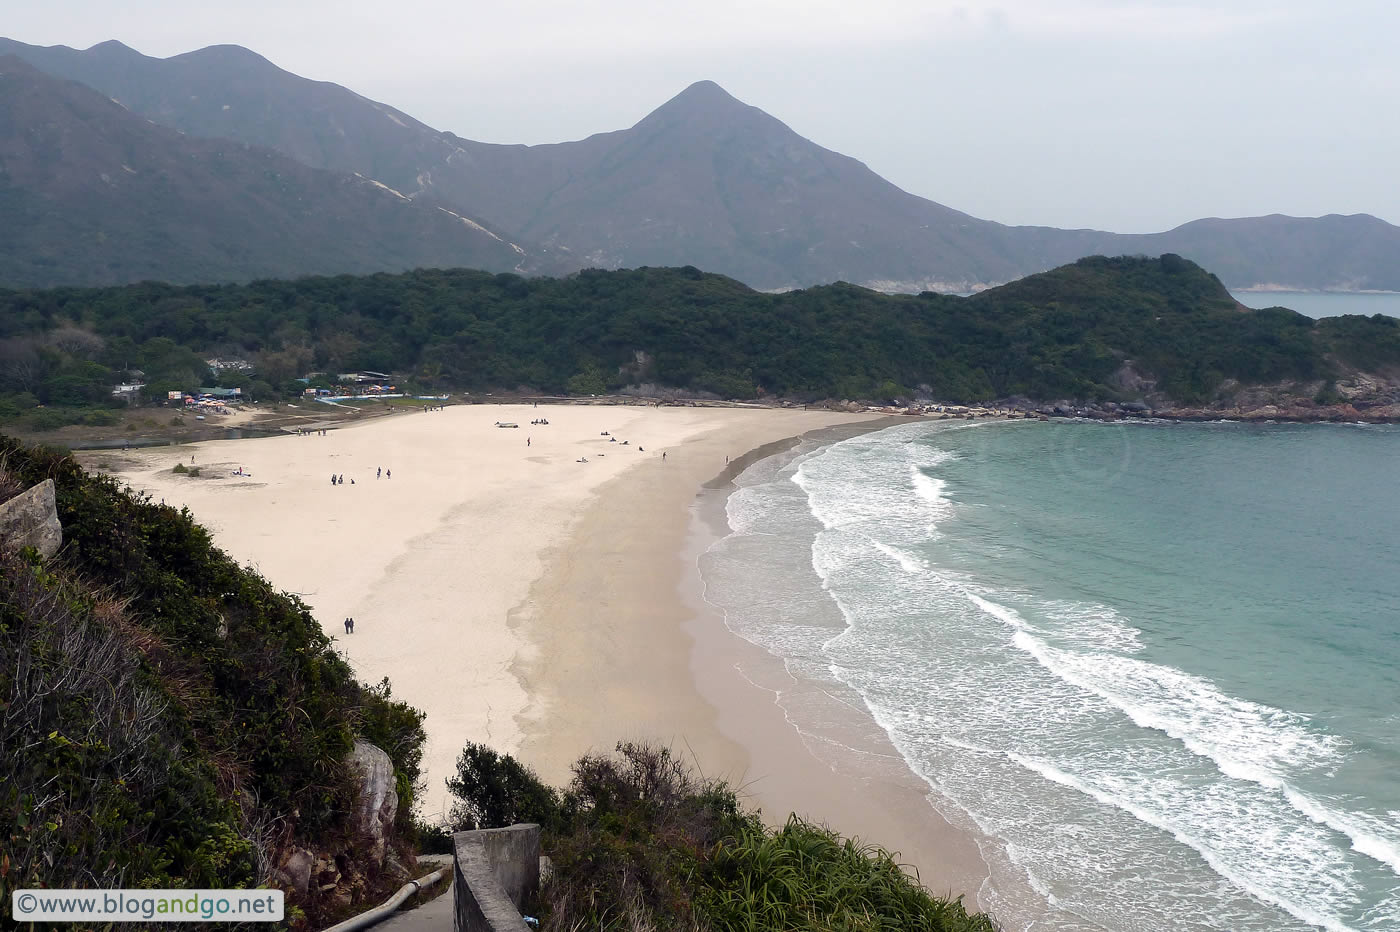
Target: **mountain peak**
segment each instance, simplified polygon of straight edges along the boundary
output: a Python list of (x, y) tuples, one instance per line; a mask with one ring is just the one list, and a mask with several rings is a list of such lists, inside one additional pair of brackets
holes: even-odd
[(711, 80), (706, 79), (694, 82), (673, 98), (672, 102), (683, 101), (702, 103), (741, 103), (726, 91), (717, 83)]
[(245, 47), (234, 44), (216, 44), (175, 56), (171, 60), (187, 62), (212, 63), (228, 66), (257, 66), (272, 65), (270, 61), (263, 56)]
[(140, 56), (140, 53), (116, 39), (110, 39), (94, 45), (87, 49), (87, 53), (97, 56), (114, 58)]
[(741, 115), (762, 114), (760, 110), (735, 98), (714, 81), (702, 80), (694, 83), (650, 113), (638, 126), (649, 125), (671, 126), (684, 124), (694, 128), (713, 127), (729, 123)]

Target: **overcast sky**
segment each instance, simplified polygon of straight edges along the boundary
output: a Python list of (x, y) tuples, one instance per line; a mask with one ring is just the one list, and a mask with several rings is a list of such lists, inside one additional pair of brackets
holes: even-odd
[(123, 0), (8, 0), (0, 32), (23, 42), (86, 47), (111, 37), (160, 58), (220, 42), (244, 45), (294, 73), (341, 84), (464, 137), (493, 142), (556, 142), (629, 126), (693, 81), (709, 78), (820, 144), (856, 158), (911, 192), (985, 218), (1008, 222), (1148, 233), (1199, 217), (1367, 212), (1400, 224), (1400, 0), (728, 0), (492, 0)]

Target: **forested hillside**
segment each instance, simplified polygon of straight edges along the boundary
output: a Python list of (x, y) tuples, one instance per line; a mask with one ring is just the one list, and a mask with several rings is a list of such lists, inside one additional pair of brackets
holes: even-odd
[(1314, 320), (1284, 309), (1248, 310), (1235, 303), (1217, 279), (1189, 261), (1170, 255), (1156, 259), (1095, 257), (968, 298), (936, 295), (889, 296), (843, 283), (781, 294), (758, 293), (731, 279), (690, 269), (589, 270), (561, 280), (459, 270), (259, 282), (243, 286), (141, 286), (0, 293), (0, 384), (10, 415), (35, 403), (76, 404), (101, 401), (118, 375), (139, 368), (153, 391), (209, 383), (204, 354), (242, 354), (255, 362), (255, 372), (223, 377), (259, 398), (302, 391), (299, 375), (364, 368), (397, 373), (422, 387), (479, 390), (526, 388), (588, 395), (644, 383), (712, 393), (726, 397), (885, 398), (923, 391), (936, 399), (965, 402), (1008, 397), (1106, 399), (1133, 397), (1116, 374), (1128, 363), (1178, 402), (1204, 401), (1228, 378), (1244, 384), (1328, 378), (1349, 367), (1379, 372), (1400, 366), (1400, 321), (1388, 317)]

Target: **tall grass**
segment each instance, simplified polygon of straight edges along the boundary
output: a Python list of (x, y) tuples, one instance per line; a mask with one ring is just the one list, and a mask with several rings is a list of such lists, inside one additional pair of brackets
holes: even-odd
[(995, 932), (996, 928), (988, 916), (968, 913), (960, 901), (934, 897), (897, 863), (893, 855), (879, 846), (862, 844), (792, 815), (780, 831), (761, 828), (720, 844), (711, 856), (698, 906), (715, 932), (756, 932), (760, 930), (806, 930), (827, 932)]

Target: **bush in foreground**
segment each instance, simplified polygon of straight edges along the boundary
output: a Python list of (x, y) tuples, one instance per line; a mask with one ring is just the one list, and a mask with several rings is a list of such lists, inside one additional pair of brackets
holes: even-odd
[[(31, 551), (0, 553), (0, 927), (6, 927), (11, 891), (21, 886), (242, 888), (269, 882), (284, 853), (295, 847), (353, 855), (360, 847), (353, 821), (358, 787), (345, 762), (357, 736), (382, 746), (393, 762), (405, 825), (422, 765), (422, 714), (391, 697), (387, 682), (371, 688), (358, 683), (306, 606), (221, 551), (189, 514), (120, 489), (113, 479), (86, 474), (71, 457), (0, 437), (0, 499), (52, 478), (65, 542), (58, 554), (43, 560)], [(304, 914), (315, 922), (327, 909), (314, 888)]]
[(613, 755), (587, 755), (574, 765), (571, 786), (559, 794), (512, 758), (469, 745), (458, 764), (470, 766), (473, 779), (448, 781), (463, 810), (489, 815), (480, 828), (507, 824), (528, 811), (546, 827), (542, 846), (554, 862), (554, 877), (541, 892), (542, 928), (556, 930), (739, 932), (996, 932), (988, 916), (968, 913), (960, 901), (934, 897), (884, 849), (859, 843), (793, 816), (781, 830), (768, 829), (725, 782), (701, 778), (667, 748), (622, 742)]

